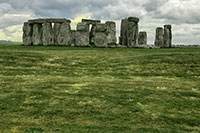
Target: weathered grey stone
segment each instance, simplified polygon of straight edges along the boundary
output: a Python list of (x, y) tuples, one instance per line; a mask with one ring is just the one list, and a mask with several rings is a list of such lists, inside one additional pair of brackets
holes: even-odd
[(32, 37), (33, 29), (33, 25), (29, 24), (30, 23), (25, 22), (23, 26), (23, 41), (24, 45), (32, 45), (33, 44)]
[(78, 23), (77, 26), (77, 31), (88, 32), (89, 32), (89, 25), (85, 23)]
[(164, 46), (165, 48), (169, 48), (172, 47), (172, 30), (171, 32), (172, 26), (170, 25), (164, 25)]
[(55, 40), (54, 42), (55, 38), (54, 33), (52, 26), (52, 24), (50, 23), (44, 23), (43, 26), (43, 45), (55, 45)]
[(33, 36), (32, 34), (33, 45), (42, 45), (43, 44), (43, 40), (42, 39), (43, 34), (42, 31), (43, 33), (42, 24), (33, 24)]
[(127, 37), (128, 35), (127, 46), (129, 47), (133, 47), (138, 44), (138, 31), (139, 33), (138, 29), (138, 25), (134, 22), (128, 22), (128, 32)]
[(139, 22), (139, 18), (135, 17), (129, 17), (128, 20), (129, 22), (133, 22), (138, 23)]
[(95, 46), (98, 47), (107, 47), (108, 42), (107, 35), (105, 32), (95, 32)]
[(156, 35), (155, 42), (155, 46), (163, 48), (164, 42), (164, 37), (163, 39), (164, 31), (162, 27), (158, 27), (156, 30)]
[(142, 48), (147, 49), (151, 48), (151, 46), (146, 44), (143, 44), (139, 45), (135, 45), (134, 48)]
[(96, 24), (95, 32), (107, 32), (108, 26), (105, 24)]
[(75, 46), (89, 46), (89, 25), (83, 22), (82, 23), (78, 23), (77, 26), (77, 31), (75, 33)]
[(63, 45), (70, 46), (72, 44), (73, 40), (72, 32), (71, 31), (71, 27), (69, 23), (67, 22), (63, 22), (65, 23), (62, 23), (59, 31), (58, 38), (58, 45)]
[(140, 45), (144, 45), (147, 44), (147, 33), (143, 31), (144, 32), (139, 32), (138, 44)]
[(132, 21), (130, 21), (127, 19), (123, 19), (121, 23), (121, 32), (120, 41), (121, 45), (126, 45), (128, 47), (133, 47), (138, 44), (138, 31), (139, 33), (138, 28), (139, 30), (138, 25), (137, 23), (139, 22), (139, 19), (136, 23), (134, 19), (136, 17), (132, 17), (128, 19), (132, 19)]
[(81, 47), (85, 46), (89, 46), (89, 32), (76, 31), (75, 34), (75, 46), (83, 46)]
[(94, 28), (94, 43), (95, 47), (107, 47), (108, 41), (108, 28), (107, 24), (96, 24)]
[(128, 32), (128, 19), (122, 19), (121, 24), (120, 38), (120, 44), (123, 45), (127, 46), (127, 42), (128, 36), (127, 38)]
[(32, 24), (41, 23), (62, 23), (66, 22), (71, 23), (71, 20), (63, 18), (48, 18), (46, 19), (33, 19), (28, 21), (28, 23)]
[(54, 34), (55, 40), (54, 38), (55, 45), (58, 45), (58, 37), (62, 23), (55, 23), (53, 28)]
[(82, 19), (82, 23), (83, 22), (90, 25), (91, 23), (92, 25), (95, 24), (101, 23), (101, 20), (97, 20), (87, 19)]
[(108, 21), (106, 22), (108, 35), (107, 37), (108, 39), (108, 44), (112, 44), (110, 45), (116, 44), (117, 40), (116, 35), (116, 23), (112, 21)]

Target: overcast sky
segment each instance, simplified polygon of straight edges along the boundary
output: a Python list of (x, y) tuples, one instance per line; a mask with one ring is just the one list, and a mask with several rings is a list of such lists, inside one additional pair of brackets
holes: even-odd
[(82, 18), (88, 18), (105, 20), (111, 20), (116, 21), (118, 34), (119, 36), (120, 25), (121, 19), (131, 16), (135, 16), (140, 18), (139, 26), (141, 31), (147, 31), (148, 35), (148, 43), (153, 44), (155, 37), (155, 31), (156, 27), (161, 27), (165, 24), (172, 24), (173, 28), (173, 43), (180, 44), (178, 43), (193, 44), (200, 44), (200, 1), (198, 0), (0, 0), (0, 40), (6, 40), (21, 41), (23, 23), (29, 19), (36, 18), (52, 17), (61, 18), (68, 18), (73, 20), (72, 28)]

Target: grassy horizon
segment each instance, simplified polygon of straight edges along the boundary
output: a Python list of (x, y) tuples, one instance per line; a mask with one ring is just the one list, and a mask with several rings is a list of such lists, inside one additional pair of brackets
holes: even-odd
[(200, 132), (200, 47), (188, 47), (165, 49), (143, 49), (121, 48), (89, 48), (46, 46), (28, 46), (0, 44), (0, 132), (24, 132), (29, 133), (52, 132), (128, 132)]

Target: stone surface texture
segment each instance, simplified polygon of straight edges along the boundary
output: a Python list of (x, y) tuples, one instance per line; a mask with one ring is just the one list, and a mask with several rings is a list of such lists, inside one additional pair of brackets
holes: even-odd
[(172, 30), (171, 32), (172, 26), (170, 25), (164, 25), (164, 47), (167, 48), (171, 48), (172, 46)]
[(32, 39), (33, 29), (33, 25), (29, 24), (30, 23), (25, 22), (23, 26), (23, 41), (24, 45), (32, 45), (33, 43)]
[(157, 29), (156, 27), (156, 33), (155, 42), (155, 46), (162, 48), (163, 48), (164, 44), (164, 39), (163, 34), (164, 36), (164, 31), (162, 27), (158, 27)]
[(128, 47), (135, 47), (133, 46), (138, 45), (138, 36), (139, 28), (138, 26), (139, 18), (133, 17), (129, 17), (128, 19), (126, 18), (122, 20), (121, 25), (120, 41), (121, 46), (122, 45), (126, 45)]
[(141, 32), (139, 32), (138, 44), (140, 45), (144, 45), (147, 44), (147, 33), (143, 31)]

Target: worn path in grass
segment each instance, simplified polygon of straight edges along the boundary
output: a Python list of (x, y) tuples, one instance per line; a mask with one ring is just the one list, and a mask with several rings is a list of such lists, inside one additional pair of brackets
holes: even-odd
[(200, 48), (151, 49), (127, 49), (125, 48), (111, 49), (60, 47), (45, 47), (41, 46), (35, 47), (31, 46), (9, 45), (0, 44), (0, 132), (83, 132), (160, 132), (188, 132), (192, 131), (200, 132)]

